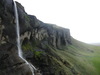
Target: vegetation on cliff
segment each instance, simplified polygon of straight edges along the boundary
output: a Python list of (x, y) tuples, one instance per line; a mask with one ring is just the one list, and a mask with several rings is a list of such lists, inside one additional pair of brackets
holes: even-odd
[[(24, 57), (38, 69), (44, 75), (99, 75), (100, 73), (99, 68), (100, 70), (100, 59), (99, 61), (100, 53), (100, 47), (98, 46), (89, 45), (76, 40), (72, 38), (70, 34), (70, 30), (65, 28), (59, 27), (53, 24), (50, 24), (44, 23), (39, 20), (34, 16), (32, 15), (28, 15), (25, 11), (23, 6), (19, 3), (17, 3), (18, 12), (19, 16), (20, 31), (22, 50), (23, 48), (23, 53)], [(0, 3), (0, 75), (31, 75), (30, 70), (28, 65), (26, 65), (24, 61), (20, 58), (19, 58), (17, 49), (16, 44), (16, 34), (15, 21), (13, 4), (13, 0), (1, 0)]]

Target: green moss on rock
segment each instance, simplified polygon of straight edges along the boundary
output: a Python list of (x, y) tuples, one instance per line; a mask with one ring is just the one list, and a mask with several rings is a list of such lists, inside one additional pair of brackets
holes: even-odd
[(41, 51), (37, 51), (38, 48), (33, 46), (32, 45), (31, 43), (27, 43), (23, 45), (22, 48), (24, 51), (28, 51), (29, 50), (33, 52), (31, 53), (33, 53), (35, 58), (39, 58), (43, 52)]

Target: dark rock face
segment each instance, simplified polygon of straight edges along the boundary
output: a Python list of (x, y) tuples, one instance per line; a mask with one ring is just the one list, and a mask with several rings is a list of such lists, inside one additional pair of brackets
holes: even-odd
[[(25, 58), (30, 62), (40, 69), (43, 75), (67, 75), (62, 69), (58, 69), (61, 71), (57, 72), (55, 68), (61, 68), (59, 64), (55, 61), (53, 57), (58, 58), (56, 59), (61, 60), (60, 58), (57, 57), (59, 56), (54, 54), (48, 47), (54, 48), (57, 49), (62, 49), (63, 47), (68, 45), (71, 44), (70, 33), (69, 29), (62, 28), (55, 25), (51, 24), (44, 23), (38, 20), (35, 16), (29, 15), (24, 11), (24, 7), (19, 3), (17, 3), (17, 5), (19, 17), (20, 30), (21, 42), (24, 53)], [(24, 61), (18, 56), (18, 53), (16, 45), (16, 28), (15, 24), (14, 9), (14, 5), (13, 0), (0, 0), (0, 75), (32, 75), (28, 65), (26, 65)], [(53, 66), (55, 67), (52, 67)]]
[(69, 29), (65, 29), (52, 24), (49, 24), (43, 23), (39, 21), (39, 26), (35, 28), (32, 32), (32, 37), (34, 37), (34, 39), (41, 41), (41, 46), (42, 48), (43, 46), (42, 45), (50, 45), (56, 48), (61, 49), (62, 46), (65, 46), (69, 44), (70, 43), (71, 45), (70, 34)]
[(31, 75), (31, 72), (29, 66), (20, 58), (18, 56), (16, 48), (15, 49), (14, 45), (10, 44), (3, 44), (5, 45), (1, 45), (0, 48), (0, 75)]
[(32, 73), (29, 67), (18, 55), (18, 51), (16, 47), (16, 32), (14, 20), (14, 13), (13, 9), (14, 11), (13, 7), (14, 8), (13, 4), (13, 0), (0, 0), (0, 75), (32, 75)]

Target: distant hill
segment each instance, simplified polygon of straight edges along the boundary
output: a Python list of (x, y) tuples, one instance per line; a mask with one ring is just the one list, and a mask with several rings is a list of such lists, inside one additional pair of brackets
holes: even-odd
[(100, 46), (100, 43), (92, 43), (92, 45)]

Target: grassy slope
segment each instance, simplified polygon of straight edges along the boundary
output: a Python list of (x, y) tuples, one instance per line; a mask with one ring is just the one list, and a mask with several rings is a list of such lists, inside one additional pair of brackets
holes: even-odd
[[(59, 75), (59, 72), (62, 71), (62, 75), (100, 75), (100, 58), (99, 60), (100, 56), (100, 46), (95, 46), (83, 43), (72, 38), (71, 41), (72, 39), (72, 45), (70, 45), (61, 50), (56, 50), (56, 49), (49, 46), (48, 45), (49, 49), (45, 51), (50, 51), (48, 52), (47, 53), (47, 54), (49, 58), (49, 60), (51, 60), (51, 62), (49, 61), (48, 63), (51, 64), (52, 68), (53, 66), (52, 70), (54, 67), (55, 73), (55, 75)], [(35, 53), (34, 55), (36, 55), (38, 58), (39, 54), (38, 53), (38, 57), (37, 54), (36, 52), (38, 52), (33, 50), (38, 48), (36, 48), (31, 46), (31, 43), (30, 45), (28, 44), (24, 46), (24, 50), (29, 50), (29, 49)]]
[(72, 68), (73, 66), (74, 68), (78, 73), (78, 75), (100, 75), (100, 58), (99, 60), (100, 54), (100, 47), (98, 46), (94, 46), (80, 42), (72, 38), (72, 45), (70, 45), (67, 47), (66, 47), (62, 50), (56, 50), (55, 53), (59, 55), (62, 59), (70, 63)]

